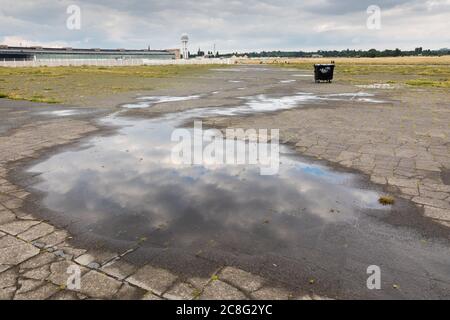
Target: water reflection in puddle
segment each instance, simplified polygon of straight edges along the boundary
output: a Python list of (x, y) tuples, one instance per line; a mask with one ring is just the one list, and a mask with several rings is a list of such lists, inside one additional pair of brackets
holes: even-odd
[[(307, 102), (315, 102), (327, 100), (330, 101), (340, 101), (344, 100), (351, 101), (357, 101), (373, 103), (383, 103), (384, 101), (371, 98), (374, 94), (365, 93), (361, 92), (357, 93), (347, 93), (320, 95), (315, 95), (311, 93), (299, 92), (293, 96), (272, 97), (265, 95), (261, 95), (245, 97), (240, 97), (241, 100), (245, 101), (244, 104), (235, 107), (219, 108), (213, 107), (194, 109), (178, 114), (185, 117), (202, 117), (219, 115), (226, 116), (262, 112), (267, 112), (295, 108)], [(165, 96), (140, 98), (141, 102), (133, 104), (127, 104), (122, 107), (129, 109), (147, 108), (159, 103), (184, 101), (202, 98), (202, 94), (182, 97), (171, 97)], [(245, 87), (241, 87), (236, 90), (245, 90)], [(219, 93), (217, 90), (212, 95)]]
[(295, 108), (298, 107), (307, 102), (319, 101), (320, 98), (310, 93), (306, 93), (300, 92), (293, 96), (273, 97), (265, 95), (261, 95), (245, 97), (240, 97), (239, 99), (243, 100), (243, 104), (233, 107), (209, 107), (197, 108), (173, 114), (168, 114), (162, 117), (165, 119), (174, 119), (185, 121), (189, 119), (210, 117), (217, 116), (230, 116), (250, 114), (264, 112), (270, 112)]
[(396, 87), (392, 85), (387, 83), (373, 83), (375, 84), (363, 85), (357, 85), (355, 86), (359, 88), (370, 89), (393, 89)]
[(141, 237), (151, 238), (151, 245), (197, 250), (212, 239), (224, 249), (242, 250), (249, 253), (276, 251), (280, 246), (293, 249), (302, 241), (304, 231), (308, 232), (329, 223), (353, 223), (363, 209), (384, 210), (378, 203), (378, 193), (356, 187), (357, 177), (351, 174), (336, 172), (324, 166), (306, 163), (294, 155), (290, 149), (282, 147), (279, 175), (261, 177), (259, 167), (247, 165), (191, 166), (175, 165), (171, 160), (171, 150), (174, 144), (170, 139), (173, 130), (189, 118), (271, 111), (292, 108), (316, 96), (303, 93), (294, 96), (277, 98), (262, 96), (247, 98), (245, 105), (232, 108), (203, 108), (170, 114), (154, 119), (131, 119), (112, 115), (103, 120), (107, 124), (121, 126), (116, 135), (92, 138), (85, 143), (85, 148), (60, 153), (31, 168), (30, 172), (40, 172), (42, 181), (34, 187), (46, 193), (44, 205), (69, 219), (77, 219), (82, 229), (88, 229), (105, 239), (131, 241)]
[(56, 110), (52, 111), (48, 111), (40, 112), (40, 114), (44, 115), (57, 116), (61, 117), (68, 116), (76, 115), (82, 113), (82, 111), (78, 110)]
[(137, 104), (128, 104), (121, 106), (124, 108), (133, 109), (146, 108), (151, 106), (152, 105), (161, 103), (172, 102), (176, 102), (199, 99), (202, 96), (198, 95), (192, 95), (188, 96), (182, 96), (178, 97), (168, 96), (142, 97), (137, 100), (143, 100), (143, 101)]
[(325, 99), (334, 100), (345, 100), (366, 102), (373, 103), (384, 103), (385, 101), (374, 99), (374, 94), (367, 93), (363, 92), (359, 92), (355, 93), (345, 93), (333, 94), (329, 94), (322, 96), (322, 100), (324, 97)]

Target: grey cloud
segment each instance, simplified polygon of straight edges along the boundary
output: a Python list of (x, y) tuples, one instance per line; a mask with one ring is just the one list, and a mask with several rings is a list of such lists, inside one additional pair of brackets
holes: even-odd
[(336, 15), (345, 15), (350, 13), (361, 12), (365, 12), (368, 7), (372, 5), (378, 6), (383, 10), (388, 10), (404, 4), (416, 2), (409, 0), (361, 0), (357, 1), (351, 0), (324, 0), (320, 1), (314, 1), (309, 4), (304, 8), (310, 12), (317, 14)]
[[(144, 48), (149, 44), (154, 48), (179, 47), (179, 36), (185, 31), (191, 35), (190, 50), (194, 51), (199, 47), (209, 51), (215, 42), (221, 51), (282, 49), (289, 50), (339, 48), (375, 48), (395, 47), (412, 48), (416, 46), (442, 47), (449, 46), (449, 37), (445, 31), (450, 29), (450, 0), (261, 0), (228, 0), (154, 0), (150, 1), (126, 0), (109, 1), (105, 0), (48, 0), (32, 1), (0, 0), (0, 42), (11, 36), (34, 42), (50, 43), (59, 42), (74, 46), (93, 47), (113, 47)], [(82, 10), (82, 29), (78, 31), (66, 30), (65, 23), (67, 18), (66, 9), (69, 4), (79, 4)], [(382, 8), (382, 30), (372, 31), (366, 29), (367, 7), (374, 4)]]

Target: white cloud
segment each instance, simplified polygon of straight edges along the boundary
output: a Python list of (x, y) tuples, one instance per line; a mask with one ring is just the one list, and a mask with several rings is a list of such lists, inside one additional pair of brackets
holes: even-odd
[(4, 45), (13, 46), (25, 46), (23, 47), (32, 46), (39, 46), (54, 47), (58, 48), (67, 47), (68, 43), (67, 42), (57, 41), (46, 42), (38, 41), (34, 41), (23, 38), (19, 36), (6, 36), (2, 38), (4, 39), (0, 42), (0, 44)]
[[(80, 1), (28, 0), (1, 0), (0, 17), (0, 38), (10, 39), (21, 38), (35, 44), (45, 44), (59, 43), (70, 46), (126, 48), (145, 48), (150, 44), (152, 48), (178, 48), (180, 35), (186, 31), (191, 37), (190, 50), (195, 51), (200, 47), (205, 50), (211, 50), (215, 42), (220, 51), (255, 50), (293, 50), (361, 48), (396, 48), (408, 49), (418, 46), (436, 48), (449, 46), (450, 14), (450, 0), (376, 0), (382, 11), (382, 29), (373, 31), (366, 29), (367, 9), (373, 0), (201, 0), (142, 1), (136, 0), (84, 0)], [(66, 7), (74, 3), (81, 7), (82, 26), (80, 31), (67, 30), (65, 22), (67, 18)]]

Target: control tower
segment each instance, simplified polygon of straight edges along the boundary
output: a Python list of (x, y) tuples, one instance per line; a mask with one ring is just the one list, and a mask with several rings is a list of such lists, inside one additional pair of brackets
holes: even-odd
[(182, 51), (183, 59), (189, 59), (188, 43), (189, 39), (189, 38), (187, 34), (183, 34), (181, 38), (182, 46)]

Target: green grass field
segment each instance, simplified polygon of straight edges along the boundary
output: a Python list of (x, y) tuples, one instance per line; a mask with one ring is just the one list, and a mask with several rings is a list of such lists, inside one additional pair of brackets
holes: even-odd
[(155, 88), (155, 79), (185, 76), (194, 76), (211, 68), (211, 65), (186, 65), (172, 66), (147, 66), (125, 67), (50, 67), (28, 68), (0, 68), (0, 98), (5, 98), (50, 103), (70, 103), (77, 104), (79, 97), (85, 97), (106, 96), (124, 92), (143, 90), (150, 90)]
[(444, 88), (450, 88), (450, 56), (443, 56), (441, 57), (407, 57), (385, 58), (323, 58), (315, 59), (309, 58), (284, 60), (284, 59), (259, 60), (254, 60), (253, 63), (263, 63), (277, 65), (290, 68), (294, 67), (303, 70), (312, 70), (312, 66), (316, 63), (330, 63), (331, 60), (335, 61), (336, 67), (335, 80), (358, 84), (367, 84), (383, 82), (383, 83), (400, 84), (413, 87)]
[[(124, 67), (56, 67), (24, 68), (0, 68), (0, 98), (5, 98), (38, 102), (72, 104), (76, 105), (89, 104), (93, 98), (102, 97), (107, 99), (115, 94), (130, 92), (147, 91), (159, 88), (163, 82), (157, 79), (166, 78), (196, 76), (215, 66), (209, 65), (179, 65), (177, 66), (146, 66)], [(428, 88), (432, 90), (447, 90), (450, 86), (450, 56), (441, 57), (375, 58), (350, 58), (296, 59), (282, 60), (278, 59), (264, 60), (244, 60), (240, 63), (268, 64), (311, 71), (314, 63), (324, 63), (335, 59), (336, 65), (335, 80), (355, 84), (365, 84), (380, 83), (399, 84), (412, 88), (417, 87)]]

